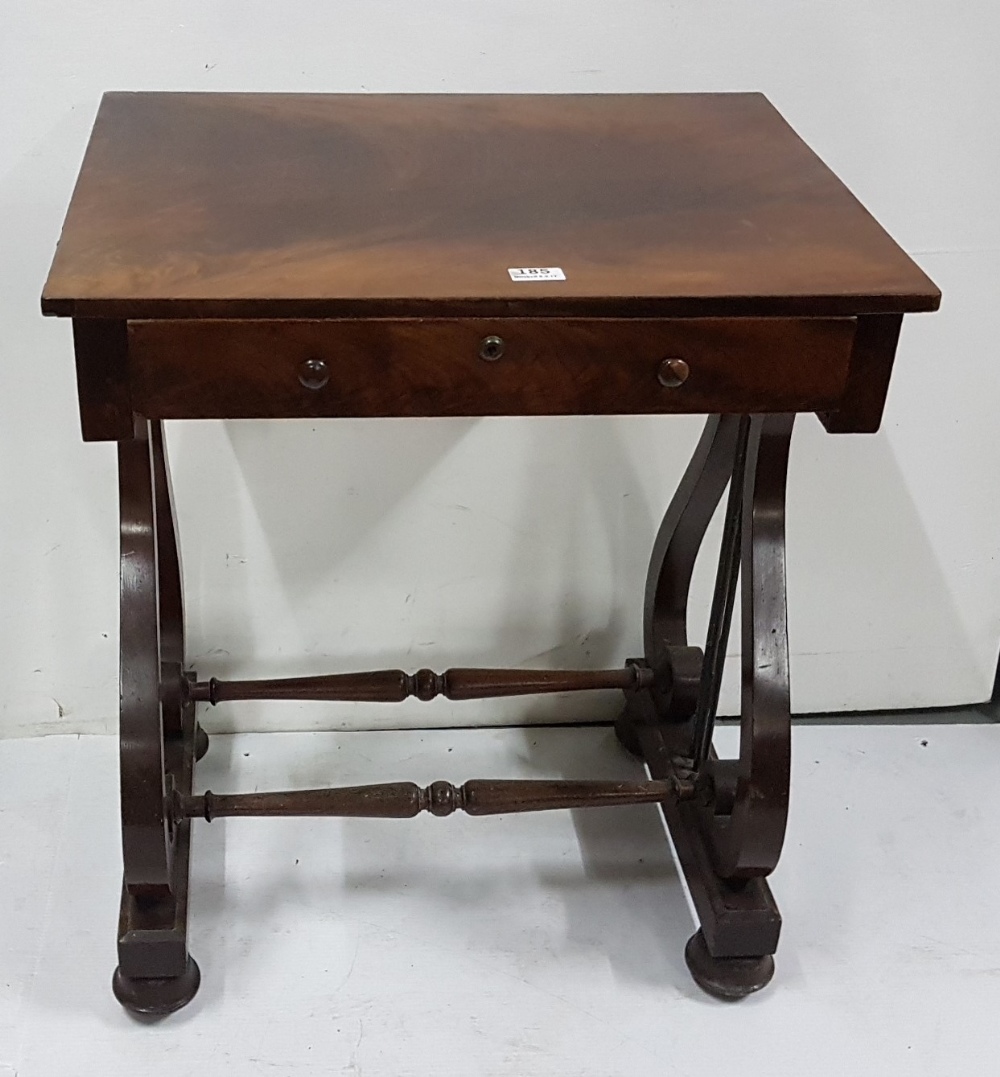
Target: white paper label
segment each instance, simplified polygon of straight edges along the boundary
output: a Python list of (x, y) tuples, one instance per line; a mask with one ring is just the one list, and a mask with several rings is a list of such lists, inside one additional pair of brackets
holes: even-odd
[(558, 267), (528, 267), (524, 268), (509, 268), (508, 272), (512, 281), (516, 282), (537, 281), (565, 281), (566, 277), (562, 269)]

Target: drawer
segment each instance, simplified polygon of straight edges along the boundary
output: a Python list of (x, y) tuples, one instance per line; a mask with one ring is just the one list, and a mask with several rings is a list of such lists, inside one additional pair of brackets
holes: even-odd
[(834, 409), (845, 388), (856, 322), (853, 318), (720, 318), (620, 319), (504, 318), (481, 319), (130, 321), (128, 357), (133, 410), (150, 418), (214, 418), (527, 415), (803, 411)]

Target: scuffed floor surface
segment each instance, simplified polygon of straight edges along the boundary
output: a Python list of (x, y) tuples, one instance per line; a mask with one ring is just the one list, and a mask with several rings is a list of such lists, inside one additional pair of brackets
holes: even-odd
[[(461, 816), (407, 820), (224, 820), (194, 823), (190, 948), (202, 967), (202, 989), (189, 1008), (154, 1026), (138, 1024), (120, 1011), (110, 992), (119, 886), (116, 741), (102, 736), (0, 741), (0, 1069), (1, 1077), (367, 1074), (400, 1077), (433, 1073), (561, 1077), (737, 1073), (797, 1076), (994, 1073), (1000, 1000), (1000, 725), (892, 726), (801, 725), (795, 728), (792, 823), (774, 888), (786, 920), (776, 977), (768, 991), (734, 1006), (702, 996), (688, 978), (681, 953), (693, 923), (655, 807), (624, 808), (477, 819)], [(218, 792), (407, 779), (461, 781), (473, 777), (635, 777), (640, 772), (605, 728), (568, 728), (218, 736), (198, 770), (198, 786)], [(732, 744), (733, 729), (719, 736), (724, 751)]]

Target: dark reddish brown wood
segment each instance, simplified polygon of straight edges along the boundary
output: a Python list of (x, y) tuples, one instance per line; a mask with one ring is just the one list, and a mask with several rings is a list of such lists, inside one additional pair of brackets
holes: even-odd
[[(125, 318), (500, 316), (523, 312), (593, 316), (736, 315), (842, 315), (936, 309), (940, 293), (760, 94), (576, 95), (357, 95), (112, 93), (102, 102), (42, 303), (49, 313)], [(509, 266), (560, 266), (566, 281), (512, 283)]]
[[(667, 513), (650, 570), (647, 615), (657, 627), (650, 639), (670, 654), (687, 654), (686, 607), (690, 572), (707, 523), (729, 476), (733, 484), (728, 504), (710, 629), (712, 658), (701, 671), (701, 705), (696, 713), (679, 719), (653, 690), (632, 692), (617, 728), (624, 745), (642, 755), (654, 777), (683, 774), (704, 792), (699, 802), (664, 801), (663, 809), (702, 924), (685, 953), (693, 976), (707, 990), (721, 997), (741, 997), (764, 986), (771, 978), (781, 919), (763, 880), (777, 863), (784, 837), (788, 809), (790, 740), (788, 657), (785, 603), (784, 510), (788, 451), (794, 415), (755, 416), (724, 435), (723, 422), (710, 420), (677, 496)], [(734, 580), (731, 558), (741, 540), (743, 677), (740, 759), (722, 762), (706, 750), (722, 668), (719, 647), (724, 646), (726, 610)]]
[(587, 671), (579, 670), (504, 670), (461, 668), (449, 669), (444, 675), (443, 693), (452, 700), (466, 700), (532, 694), (616, 689), (627, 692), (652, 685), (653, 676), (651, 672), (636, 665), (626, 665), (624, 669)]
[(623, 745), (634, 754), (643, 754), (634, 726), (637, 719), (686, 724), (694, 713), (701, 690), (703, 650), (688, 644), (687, 621), (688, 596), (695, 563), (703, 538), (731, 475), (740, 419), (735, 416), (709, 416), (697, 447), (657, 532), (646, 578), (643, 618), (645, 662), (655, 673), (654, 708), (627, 707), (616, 725), (616, 734)]
[(273, 816), (411, 818), (424, 811), (443, 817), (458, 810), (474, 816), (593, 807), (607, 807), (661, 802), (668, 797), (684, 799), (694, 795), (694, 785), (671, 778), (642, 782), (543, 780), (471, 780), (458, 787), (442, 780), (425, 787), (407, 782), (352, 787), (241, 794), (213, 794), (178, 796), (173, 803), (177, 819)]
[(846, 389), (836, 410), (820, 413), (820, 419), (830, 433), (848, 432), (871, 433), (877, 431), (881, 424), (894, 359), (902, 323), (902, 314), (865, 315), (857, 320), (857, 330), (853, 344)]
[(703, 930), (699, 930), (689, 939), (684, 952), (685, 960), (695, 982), (708, 993), (724, 1001), (736, 1001), (764, 988), (773, 977), (775, 965), (773, 957), (769, 954), (720, 960), (710, 952)]
[[(752, 319), (589, 320), (549, 319), (326, 321), (277, 321), (264, 324), (242, 321), (144, 321), (129, 325), (129, 359), (135, 408), (149, 417), (434, 416), (464, 415), (805, 411), (837, 406), (846, 381), (855, 323), (853, 319)], [(683, 357), (691, 373), (680, 385), (664, 385), (659, 375), (664, 356)], [(303, 384), (302, 364), (321, 361), (326, 371), (318, 389)], [(503, 356), (494, 362), (480, 358), (481, 342), (492, 335), (504, 341)]]
[(653, 671), (630, 664), (623, 669), (589, 671), (579, 670), (533, 670), (454, 668), (438, 674), (426, 668), (409, 675), (400, 669), (308, 677), (228, 682), (216, 679), (189, 684), (187, 692), (191, 701), (216, 703), (237, 700), (301, 700), (398, 702), (412, 696), (428, 701), (441, 695), (454, 701), (534, 694), (598, 690), (603, 689), (627, 691), (652, 686)]
[(650, 665), (656, 665), (669, 650), (688, 647), (687, 618), (688, 596), (696, 559), (708, 527), (731, 476), (739, 422), (738, 417), (709, 416), (690, 463), (666, 512), (655, 539), (646, 580), (643, 622), (645, 656)]
[[(723, 814), (715, 804), (709, 812), (710, 846), (717, 873), (724, 878), (767, 876), (778, 862), (787, 819), (790, 753), (790, 714), (784, 556), (784, 506), (788, 451), (794, 415), (753, 416), (745, 449), (737, 454), (739, 425), (732, 420), (727, 437), (723, 420), (711, 419), (658, 535), (647, 585), (648, 666), (663, 662), (662, 647), (669, 661), (689, 654), (686, 631), (687, 592), (697, 550), (729, 475), (741, 494), (729, 499), (725, 532), (741, 536), (743, 681), (740, 760), (735, 772), (711, 757), (705, 765), (716, 772), (728, 802)], [(677, 713), (674, 698), (665, 701), (654, 690), (646, 693), (648, 705), (632, 698), (617, 726), (620, 738), (629, 750), (641, 749), (640, 722), (675, 726), (666, 736), (674, 757), (696, 768), (704, 759), (712, 714)], [(700, 672), (699, 687), (706, 700), (717, 692), (718, 684), (705, 686), (704, 678), (721, 679), (722, 663), (714, 660)], [(722, 608), (733, 581), (731, 572), (719, 572), (715, 605)]]
[(149, 424), (149, 432), (156, 510), (156, 531), (161, 690), (160, 694), (165, 737), (180, 737), (182, 733), (183, 690), (186, 685), (184, 672), (185, 640), (182, 573), (174, 520), (171, 484), (161, 422), (155, 421)]
[[(710, 844), (703, 824), (704, 808), (698, 801), (667, 798), (661, 805), (710, 953), (721, 960), (774, 954), (777, 948), (781, 926), (781, 915), (764, 878), (728, 879), (720, 877), (714, 866)], [(652, 778), (664, 779), (677, 773), (672, 740), (673, 727), (657, 726), (650, 716), (636, 723), (643, 756)], [(636, 708), (652, 708), (652, 701), (646, 693), (633, 696), (630, 705)]]
[(717, 827), (713, 840), (717, 869), (724, 878), (767, 876), (777, 865), (785, 835), (789, 798), (791, 737), (785, 571), (785, 490), (789, 447), (794, 415), (753, 418), (743, 497), (742, 558), (742, 686), (740, 754), (734, 803), (726, 821)]
[(73, 331), (82, 436), (85, 441), (129, 439), (132, 435), (133, 423), (127, 353), (127, 328), (125, 322), (94, 319), (73, 319)]
[(527, 812), (553, 809), (577, 809), (591, 807), (608, 807), (661, 802), (667, 797), (687, 798), (694, 794), (693, 783), (679, 781), (672, 776), (665, 780), (634, 782), (499, 780), (483, 779), (466, 782), (461, 788), (463, 794), (461, 808), (470, 815), (482, 816), (512, 812)]
[(120, 699), (121, 802), (126, 889), (135, 896), (164, 896), (169, 893), (172, 850), (164, 806), (166, 771), (160, 689), (161, 678), (160, 611), (157, 582), (157, 538), (152, 451), (148, 421), (136, 420), (134, 439), (119, 441), (119, 490), (121, 521), (120, 638)]
[[(42, 301), (45, 313), (73, 316), (84, 439), (119, 442), (122, 553), (121, 772), (124, 878), (115, 992), (126, 1007), (141, 1013), (167, 1013), (193, 997), (199, 974), (185, 944), (190, 814), (393, 814), (514, 811), (660, 799), (702, 924), (685, 953), (695, 980), (721, 997), (740, 997), (769, 980), (781, 919), (763, 878), (778, 861), (788, 808), (789, 708), (784, 593), (784, 485), (792, 412), (817, 409), (830, 431), (870, 431), (879, 427), (903, 312), (936, 309), (941, 294), (760, 95), (464, 96), (108, 94), (101, 107)], [(714, 412), (656, 539), (646, 589), (644, 657), (617, 671), (391, 671), (278, 681), (200, 683), (184, 666), (183, 591), (160, 419), (196, 417), (670, 413)], [(618, 736), (649, 765), (652, 783), (477, 782), (193, 798), (190, 783), (198, 739), (194, 701), (244, 698), (393, 699), (447, 695), (454, 699), (612, 687), (624, 689), (627, 703)], [(743, 696), (740, 758), (720, 761), (709, 746), (736, 570), (738, 538), (743, 588)], [(732, 478), (707, 660), (686, 635), (691, 571), (709, 521)], [(559, 266), (564, 279), (521, 283), (507, 273), (515, 266)]]
[(730, 482), (712, 605), (706, 635), (705, 650), (696, 709), (692, 720), (693, 730), (691, 755), (695, 769), (701, 769), (709, 758), (731, 626), (731, 621), (739, 575), (743, 518), (744, 488), (738, 478), (746, 474), (753, 423), (748, 415), (740, 418), (735, 447), (732, 475)]
[(201, 974), (187, 950), (187, 905), (190, 822), (172, 819), (166, 807), (168, 790), (190, 793), (195, 749), (194, 705), (182, 699), (178, 679), (183, 658), (183, 613), (180, 570), (170, 499), (169, 479), (160, 426), (137, 418), (131, 439), (119, 441), (119, 471), (121, 534), (120, 780), (124, 879), (118, 934), (119, 963), (112, 983), (116, 996), (131, 1012), (162, 1015), (183, 1006), (197, 991)]

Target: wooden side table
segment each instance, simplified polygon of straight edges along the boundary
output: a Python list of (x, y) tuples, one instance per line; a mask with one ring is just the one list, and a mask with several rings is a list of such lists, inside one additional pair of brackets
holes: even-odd
[[(940, 293), (760, 95), (424, 96), (113, 93), (102, 102), (42, 301), (44, 313), (72, 317), (83, 438), (118, 442), (121, 537), (121, 800), (124, 870), (115, 994), (134, 1013), (170, 1013), (194, 996), (200, 975), (185, 941), (191, 819), (255, 815), (412, 816), (418, 812), (475, 814), (649, 802), (661, 804), (702, 924), (685, 951), (696, 982), (721, 998), (742, 997), (770, 980), (781, 920), (765, 880), (779, 859), (788, 808), (790, 731), (784, 552), (785, 466), (795, 413), (816, 411), (830, 432), (871, 432), (879, 427), (903, 312), (936, 310)], [(606, 671), (398, 670), (264, 681), (199, 680), (185, 665), (181, 575), (161, 423), (167, 419), (693, 413), (711, 416), (655, 541), (645, 594), (644, 654)], [(208, 742), (195, 720), (195, 704), (245, 699), (401, 700), (409, 695), (458, 699), (611, 688), (625, 695), (618, 738), (648, 764), (645, 782), (479, 781), (230, 795), (192, 795), (192, 769)], [(717, 759), (711, 736), (738, 578), (742, 577), (742, 743), (738, 759)], [(704, 648), (686, 637), (687, 596), (697, 550), (727, 486), (729, 490), (716, 589)]]

